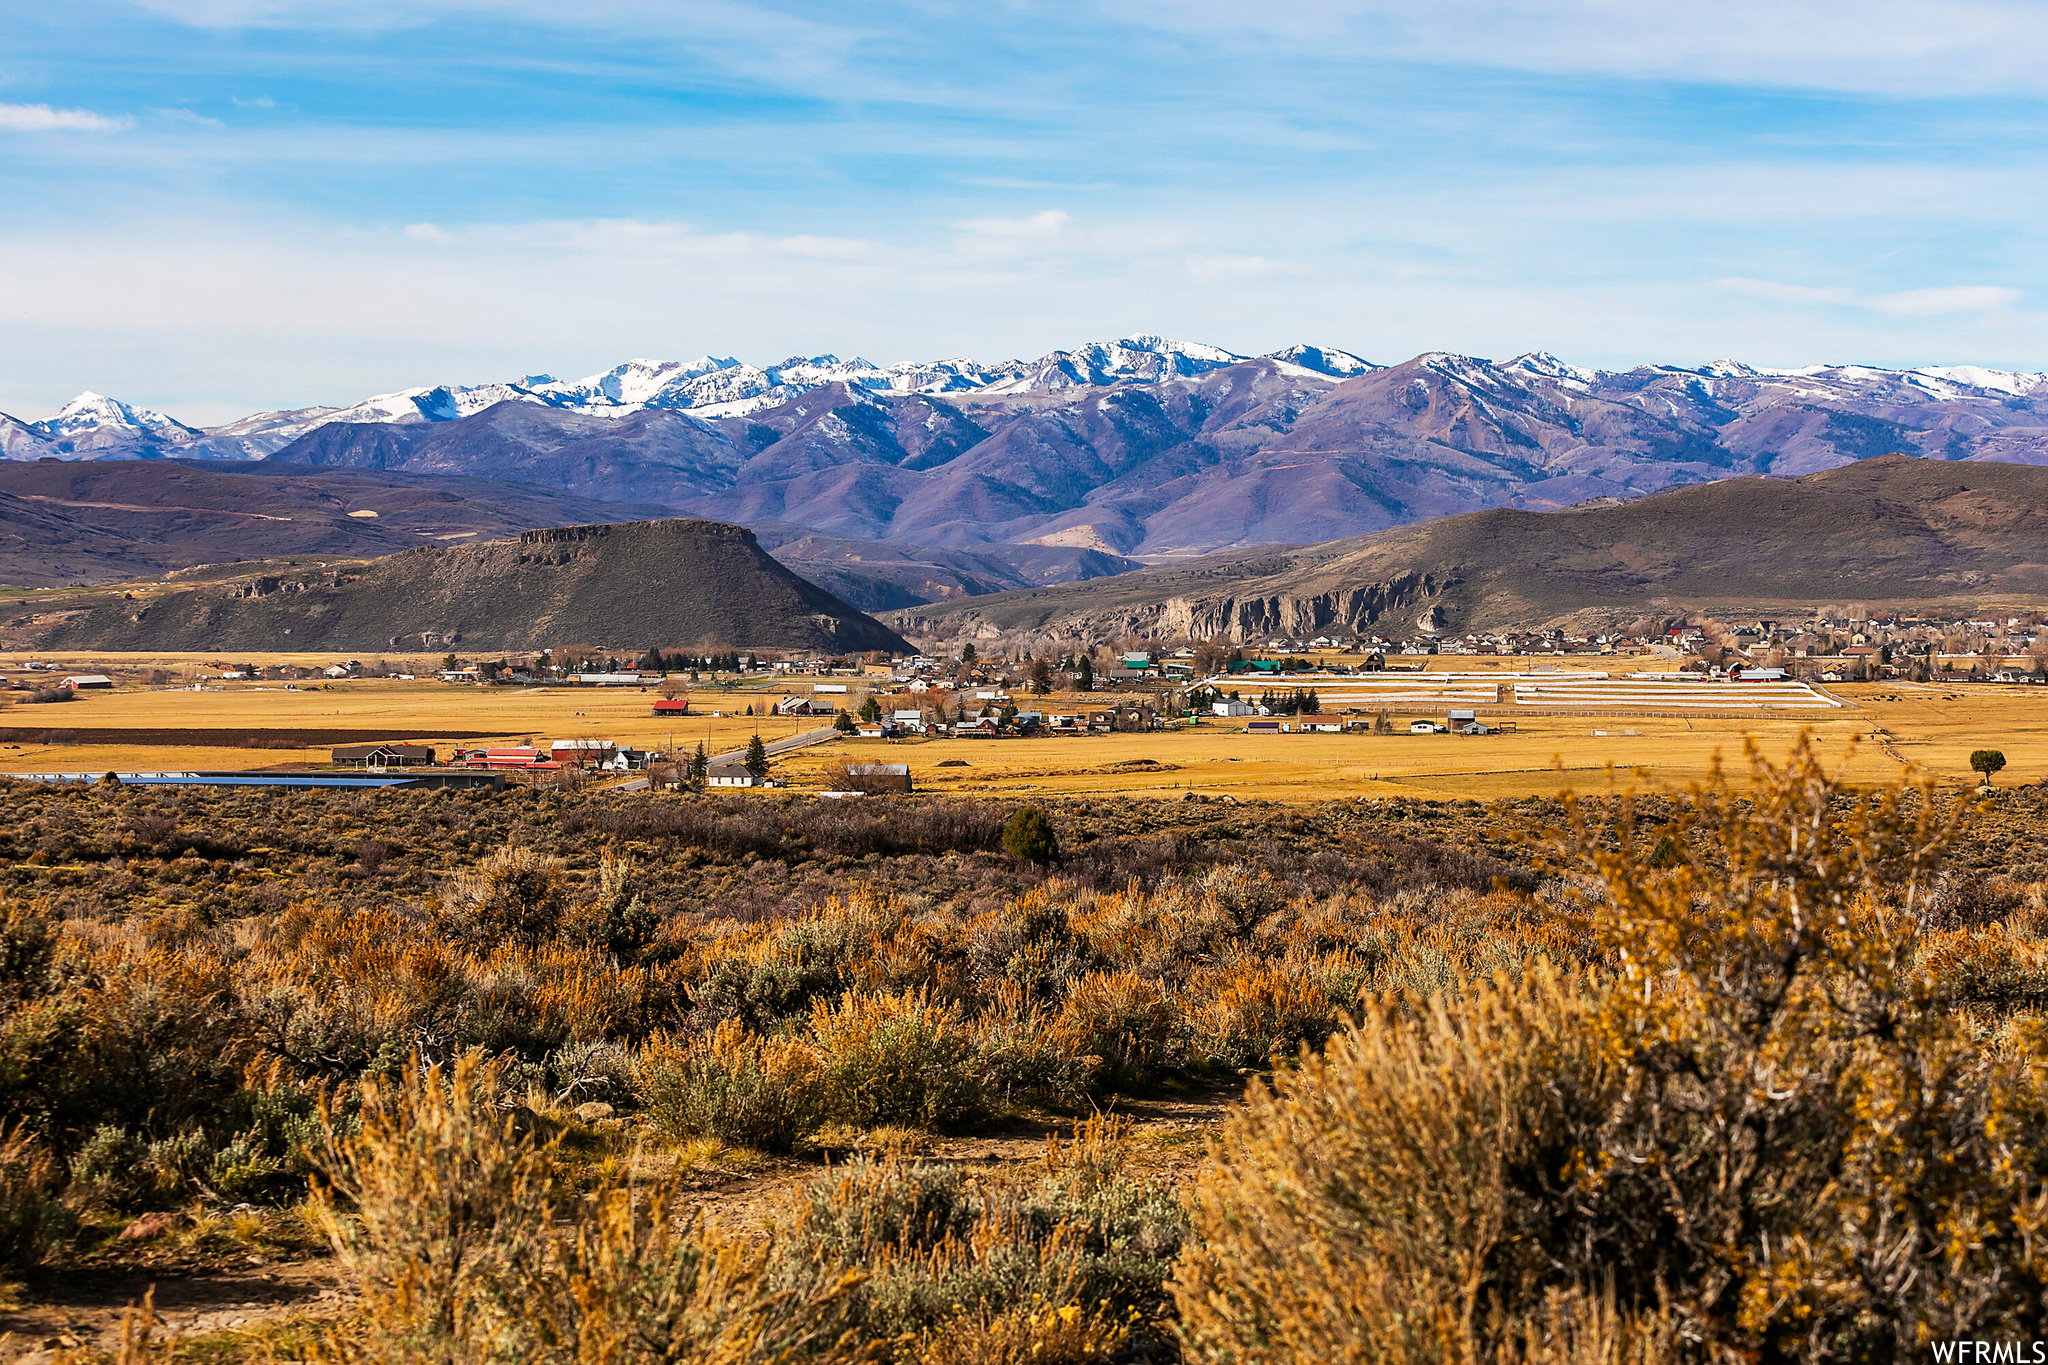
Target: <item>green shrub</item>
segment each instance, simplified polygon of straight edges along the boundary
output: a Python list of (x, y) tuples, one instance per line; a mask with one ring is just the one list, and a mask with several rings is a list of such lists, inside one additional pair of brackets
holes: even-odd
[(149, 1148), (119, 1125), (99, 1125), (70, 1159), (70, 1196), (75, 1203), (119, 1209), (131, 1208), (149, 1187), (142, 1165)]
[(1024, 807), (1015, 811), (1004, 824), (1001, 837), (1004, 849), (1013, 856), (1030, 863), (1045, 865), (1056, 861), (1060, 855), (1058, 842), (1049, 819), (1043, 810), (1035, 807)]
[(652, 1040), (635, 1058), (635, 1088), (655, 1125), (673, 1137), (707, 1137), (766, 1152), (788, 1152), (815, 1128), (823, 1115), (820, 1063), (812, 1049), (801, 1040), (755, 1036), (738, 1020), (728, 1019), (702, 1039), (681, 1041), (666, 1036)]
[(22, 1271), (36, 1266), (75, 1228), (75, 1220), (58, 1198), (61, 1181), (61, 1167), (46, 1145), (20, 1124), (0, 1135), (0, 1270)]

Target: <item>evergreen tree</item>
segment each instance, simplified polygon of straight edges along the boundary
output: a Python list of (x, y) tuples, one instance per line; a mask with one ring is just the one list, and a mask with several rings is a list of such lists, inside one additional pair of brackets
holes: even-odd
[(1080, 691), (1093, 691), (1094, 679), (1094, 673), (1091, 654), (1084, 653), (1080, 656), (1077, 674), (1077, 684)]
[(702, 789), (708, 777), (709, 759), (703, 742), (700, 741), (689, 763), (689, 782), (696, 789)]
[(743, 765), (758, 781), (765, 780), (769, 772), (769, 759), (761, 737), (756, 734), (750, 737)]

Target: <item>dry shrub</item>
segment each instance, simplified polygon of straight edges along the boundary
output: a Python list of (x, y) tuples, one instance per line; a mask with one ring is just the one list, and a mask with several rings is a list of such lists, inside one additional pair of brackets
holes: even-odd
[(809, 1018), (809, 1036), (819, 1058), (827, 1103), (834, 1116), (862, 1126), (899, 1123), (938, 1128), (979, 1117), (986, 1111), (987, 1101), (973, 1039), (958, 1002), (939, 1002), (927, 989), (892, 993), (851, 991), (834, 1003), (815, 1001)]
[(673, 1137), (714, 1137), (728, 1143), (767, 1152), (788, 1152), (817, 1126), (825, 1112), (818, 1055), (799, 1038), (755, 1036), (737, 1019), (727, 1019), (705, 1037), (686, 1041), (664, 1036), (653, 1039), (639, 1052), (634, 1065), (634, 1086), (655, 1125)]
[(1170, 993), (1161, 982), (1127, 971), (1089, 972), (1072, 983), (1062, 1000), (1055, 1028), (1075, 1054), (1100, 1058), (1099, 1085), (1113, 1089), (1136, 1087), (1170, 1069), (1178, 1059), (1176, 1034), (1179, 1016)]
[(1715, 1358), (1827, 1361), (1917, 1358), (1932, 1341), (2033, 1335), (2048, 1282), (2048, 1103), (2034, 1075), (2041, 1040), (2031, 1024), (1985, 1049), (1939, 974), (1918, 963), (1917, 906), (1961, 817), (1927, 789), (1853, 793), (1836, 786), (1803, 743), (1783, 769), (1752, 755), (1753, 781), (1739, 792), (1719, 774), (1646, 832), (1626, 801), (1604, 822), (1573, 805), (1564, 849), (1597, 871), (1608, 893), (1595, 925), (1612, 970), (1575, 977), (1545, 966), (1428, 998), (1370, 1000), (1359, 1025), (1251, 1100), (1226, 1129), (1223, 1161), (1202, 1176), (1194, 1221), (1202, 1243), (1185, 1257), (1175, 1289), (1192, 1352), (1213, 1361), (1608, 1359)]
[(459, 934), (491, 941), (505, 936), (529, 945), (555, 930), (567, 908), (567, 885), (563, 860), (520, 847), (503, 848), (452, 878), (443, 895), (449, 927)]
[(75, 1223), (68, 1210), (57, 1199), (62, 1180), (61, 1166), (46, 1145), (19, 1123), (0, 1135), (0, 1270), (23, 1270), (36, 1266), (71, 1230)]
[(817, 1276), (802, 1292), (771, 1289), (766, 1278), (772, 1246), (730, 1238), (715, 1226), (672, 1221), (673, 1189), (603, 1183), (586, 1199), (560, 1187), (562, 1168), (555, 1148), (521, 1132), (501, 1103), (504, 1067), (471, 1053), (449, 1068), (408, 1069), (399, 1085), (365, 1085), (358, 1132), (331, 1138), (314, 1204), (344, 1266), (361, 1284), (357, 1319), (322, 1340), (319, 1357), (348, 1362), (497, 1362), (544, 1365), (636, 1365), (680, 1361), (725, 1365), (790, 1359), (850, 1359), (839, 1318), (857, 1275)]
[(1306, 1046), (1320, 1045), (1337, 1025), (1346, 1005), (1327, 990), (1317, 960), (1292, 957), (1268, 961), (1243, 954), (1215, 967), (1192, 973), (1184, 996), (1193, 1053), (1213, 1065), (1229, 1068), (1256, 1067)]
[(899, 1158), (857, 1161), (810, 1187), (801, 1218), (784, 1250), (784, 1274), (798, 1284), (862, 1268), (869, 1278), (851, 1295), (848, 1312), (866, 1339), (897, 1343), (896, 1359), (925, 1362), (1095, 1362), (1128, 1357), (1135, 1338), (1151, 1331), (1164, 1301), (1163, 1280), (1186, 1232), (1181, 1205), (1165, 1187), (1128, 1177), (1127, 1125), (1098, 1118), (1077, 1127), (1072, 1142), (1049, 1142), (1046, 1159), (1037, 1169), (969, 1175), (959, 1168), (907, 1163)]
[(1524, 1185), (1549, 1179), (1548, 1087), (1602, 1088), (1566, 1025), (1584, 1009), (1570, 981), (1541, 971), (1518, 986), (1484, 986), (1459, 1001), (1433, 996), (1417, 1017), (1412, 1000), (1374, 1001), (1359, 1023), (1270, 1089), (1256, 1082), (1224, 1128), (1221, 1163), (1201, 1181), (1193, 1215), (1199, 1239), (1180, 1263), (1175, 1291), (1190, 1346), (1208, 1360), (1479, 1360), (1491, 1304), (1507, 1283), (1525, 1297), (1541, 1282), (1544, 1248), (1523, 1240)]

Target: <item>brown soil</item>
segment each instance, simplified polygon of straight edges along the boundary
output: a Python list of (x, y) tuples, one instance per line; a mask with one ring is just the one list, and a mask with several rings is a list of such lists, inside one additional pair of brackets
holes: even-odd
[(328, 1316), (338, 1313), (351, 1297), (337, 1282), (330, 1257), (310, 1257), (192, 1272), (169, 1268), (157, 1273), (125, 1270), (99, 1270), (69, 1273), (25, 1291), (18, 1308), (0, 1313), (0, 1362), (33, 1362), (57, 1350), (87, 1349), (111, 1352), (119, 1346), (123, 1321), (130, 1305), (138, 1305), (153, 1286), (158, 1342), (251, 1331), (298, 1316)]

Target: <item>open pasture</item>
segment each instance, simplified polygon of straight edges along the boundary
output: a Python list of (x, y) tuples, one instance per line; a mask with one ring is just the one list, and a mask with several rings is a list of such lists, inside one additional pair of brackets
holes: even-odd
[[(690, 751), (701, 741), (713, 755), (742, 746), (757, 731), (768, 741), (818, 727), (815, 719), (743, 715), (746, 707), (771, 711), (777, 699), (806, 689), (731, 690), (692, 689), (692, 715), (670, 718), (651, 714), (658, 692), (633, 688), (495, 688), (441, 683), (362, 680), (286, 689), (283, 684), (229, 684), (216, 691), (118, 689), (55, 705), (16, 705), (0, 710), (0, 727), (29, 735), (0, 743), (0, 772), (103, 770), (227, 769), (328, 761), (329, 744), (292, 744), (296, 731), (353, 731), (362, 742), (400, 735), (460, 735), (468, 738), (419, 738), (444, 752), (451, 747), (576, 738), (607, 739), (637, 747)], [(107, 742), (106, 730), (146, 732), (180, 728), (210, 742), (178, 745)], [(90, 743), (38, 743), (35, 732), (85, 732)]]
[[(1008, 796), (1118, 794), (1179, 798), (1191, 791), (1204, 796), (1305, 801), (1344, 797), (1502, 798), (1552, 794), (1563, 788), (1604, 790), (1612, 763), (1626, 782), (1635, 768), (1647, 768), (1655, 780), (1682, 783), (1706, 776), (1717, 753), (1739, 764), (1744, 733), (1756, 733), (1768, 753), (1785, 751), (1804, 725), (1775, 718), (1748, 725), (1731, 720), (1616, 720), (1547, 716), (1521, 722), (1516, 732), (1492, 736), (1245, 733), (1241, 723), (1211, 722), (1170, 732), (1004, 740), (840, 741), (792, 756), (779, 768), (800, 784), (810, 785), (824, 766), (839, 760), (905, 762), (920, 790)], [(1865, 743), (1850, 768), (1857, 780), (1880, 781), (1900, 769), (1876, 744)], [(1851, 721), (1813, 727), (1824, 752), (1839, 761), (1861, 727)]]
[[(1780, 753), (1807, 727), (1837, 760), (1859, 741), (1849, 772), (1854, 781), (1880, 782), (1917, 763), (1945, 781), (1969, 782), (1972, 749), (1999, 748), (2008, 759), (2001, 786), (2048, 779), (2048, 689), (1991, 685), (1841, 684), (1822, 691), (1708, 682), (1647, 681), (1620, 673), (1612, 695), (1592, 667), (1475, 681), (1472, 660), (1452, 659), (1460, 668), (1358, 677), (1232, 680), (1243, 695), (1314, 685), (1326, 711), (1386, 711), (1398, 729), (1458, 706), (1517, 727), (1493, 736), (1244, 733), (1243, 722), (1217, 719), (1158, 733), (999, 740), (836, 741), (779, 758), (776, 771), (801, 789), (829, 785), (824, 769), (840, 760), (904, 762), (920, 789), (967, 794), (1211, 795), (1299, 801), (1346, 795), (1490, 799), (1605, 787), (1608, 765), (1680, 784), (1705, 775), (1716, 754), (1738, 761), (1745, 735)], [(123, 689), (54, 706), (16, 705), (0, 710), (0, 723), (18, 736), (0, 743), (0, 772), (231, 769), (327, 761), (328, 744), (291, 743), (294, 733), (348, 731), (370, 740), (405, 733), (475, 737), (421, 740), (438, 746), (593, 738), (658, 749), (733, 751), (757, 731), (770, 741), (819, 727), (818, 719), (742, 714), (769, 710), (781, 695), (810, 695), (810, 679), (767, 686), (691, 689), (692, 715), (673, 720), (652, 715), (653, 690), (585, 688), (486, 688), (430, 682), (350, 681), (289, 692), (278, 684), (237, 685), (205, 692)], [(1105, 695), (1056, 694), (1017, 703), (1046, 712), (1079, 712), (1108, 703)], [(189, 730), (200, 744), (121, 744), (107, 732)], [(821, 702), (857, 708), (866, 692), (856, 680), (847, 693), (822, 695)], [(51, 731), (87, 742), (39, 743)], [(890, 710), (920, 699), (881, 697)]]

